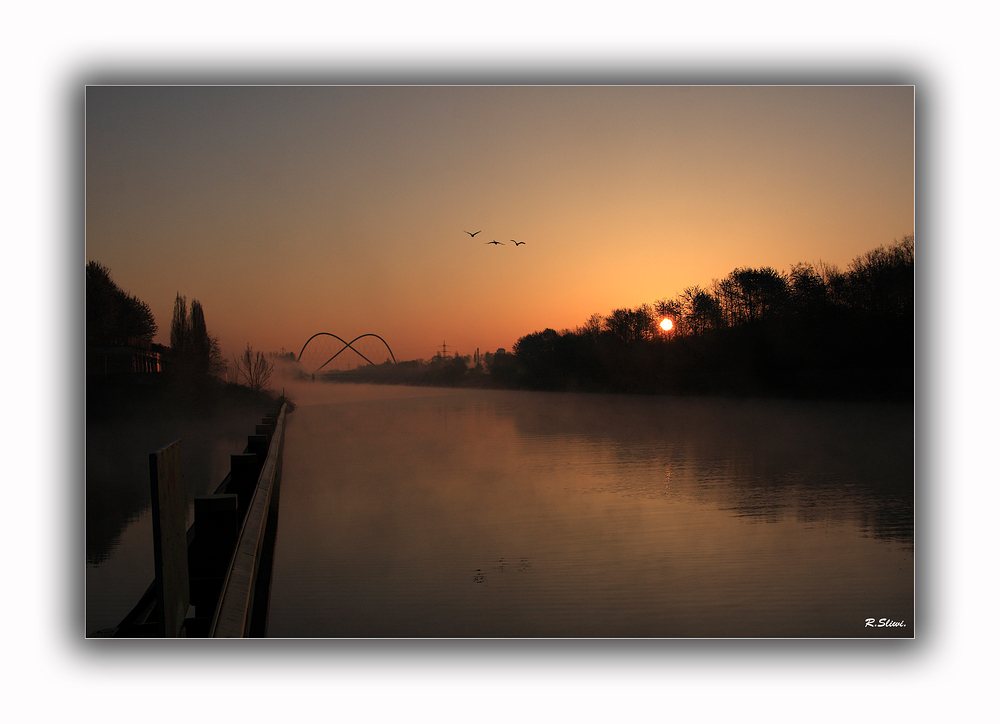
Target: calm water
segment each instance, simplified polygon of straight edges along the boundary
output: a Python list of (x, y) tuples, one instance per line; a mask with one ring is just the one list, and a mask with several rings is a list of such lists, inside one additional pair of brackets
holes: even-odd
[[(269, 633), (276, 637), (826, 637), (913, 636), (913, 406), (715, 400), (324, 385), (301, 389), (287, 427)], [(865, 627), (867, 618), (905, 622), (905, 628)]]
[(187, 503), (187, 525), (193, 521), (193, 497), (214, 491), (229, 472), (231, 455), (242, 452), (265, 410), (249, 409), (203, 420), (182, 419), (152, 415), (116, 420), (88, 421), (86, 433), (86, 632), (88, 636), (117, 625), (135, 605), (154, 578), (153, 542), (148, 455), (179, 437), (182, 442), (182, 472)]

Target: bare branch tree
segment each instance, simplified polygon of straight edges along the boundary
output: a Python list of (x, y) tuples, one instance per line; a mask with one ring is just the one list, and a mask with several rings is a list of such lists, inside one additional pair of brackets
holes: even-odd
[(268, 361), (262, 352), (253, 350), (249, 342), (246, 348), (239, 357), (234, 357), (234, 363), (236, 380), (238, 384), (242, 375), (247, 386), (254, 391), (260, 391), (265, 388), (273, 372), (274, 364)]

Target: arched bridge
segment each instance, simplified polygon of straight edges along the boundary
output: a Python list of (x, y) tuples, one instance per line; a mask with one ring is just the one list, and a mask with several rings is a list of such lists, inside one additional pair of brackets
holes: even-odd
[[(326, 332), (316, 333), (306, 341), (296, 360), (304, 367), (314, 367), (310, 373), (315, 374), (331, 363), (347, 350), (352, 351), (369, 365), (374, 365), (391, 360), (395, 365), (396, 361), (389, 345), (379, 335), (370, 333), (361, 335), (348, 342), (337, 335)], [(341, 346), (337, 351), (327, 358), (327, 356), (332, 349), (329, 344), (322, 344), (323, 340), (314, 344), (311, 348), (309, 344), (321, 337), (328, 337), (338, 341)], [(304, 359), (304, 355), (308, 347), (311, 353)], [(317, 363), (325, 358), (322, 364)]]

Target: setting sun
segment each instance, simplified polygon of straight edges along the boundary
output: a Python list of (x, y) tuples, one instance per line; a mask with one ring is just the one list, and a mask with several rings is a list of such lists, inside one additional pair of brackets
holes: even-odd
[(668, 318), (664, 318), (660, 324), (661, 328), (665, 331), (670, 331), (673, 326), (672, 320)]

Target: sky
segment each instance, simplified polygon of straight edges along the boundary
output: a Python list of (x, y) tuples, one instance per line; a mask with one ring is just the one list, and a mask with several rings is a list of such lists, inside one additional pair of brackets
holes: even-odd
[(738, 267), (787, 269), (796, 262), (827, 262), (844, 268), (859, 254), (914, 233), (914, 86), (91, 86), (85, 95), (86, 258), (107, 266), (118, 286), (149, 304), (159, 328), (155, 341), (167, 344), (175, 295), (201, 301), (210, 334), (218, 337), (226, 358), (244, 348), (298, 353), (308, 338), (323, 331), (348, 339), (374, 333), (386, 340), (397, 359), (428, 359), (444, 348), (464, 355), (511, 347), (521, 336), (545, 329), (573, 329), (599, 314), (675, 296), (690, 285), (707, 286)]

